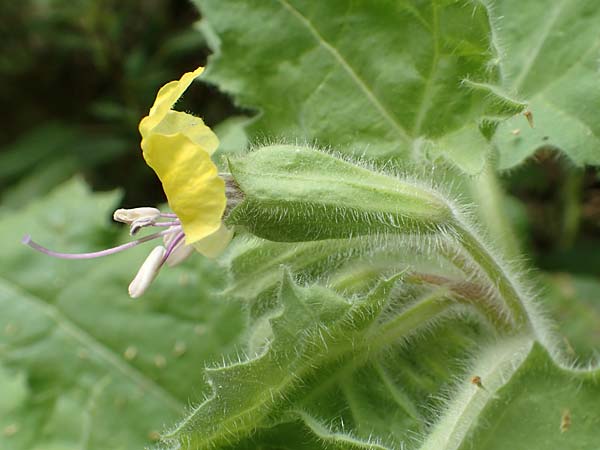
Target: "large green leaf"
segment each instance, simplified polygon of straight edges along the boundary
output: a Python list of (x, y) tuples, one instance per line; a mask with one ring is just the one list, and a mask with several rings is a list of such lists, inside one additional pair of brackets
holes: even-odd
[(4, 238), (0, 290), (0, 356), (4, 369), (0, 375), (0, 430), (0, 447), (17, 450), (48, 449), (134, 449), (150, 445), (164, 428), (182, 415), (188, 404), (203, 393), (202, 370), (209, 361), (229, 352), (242, 326), (239, 308), (233, 304), (210, 300), (213, 289), (221, 285), (222, 277), (213, 265), (198, 257), (183, 266), (162, 271), (148, 295), (134, 302), (127, 296), (126, 287), (149, 248), (140, 248), (102, 260), (82, 261), (57, 260), (35, 252), (19, 243), (21, 236), (28, 231), (42, 243), (64, 251), (92, 250), (115, 242), (116, 235), (107, 220), (118, 198), (117, 194), (91, 194), (80, 180), (70, 182), (17, 213), (1, 219), (0, 230)]
[(535, 450), (560, 448), (566, 450), (595, 449), (600, 439), (600, 417), (597, 406), (600, 399), (600, 370), (573, 370), (559, 366), (541, 345), (525, 339), (518, 338), (512, 340), (506, 339), (482, 350), (471, 368), (469, 377), (480, 376), (479, 386), (466, 379), (460, 380), (442, 417), (430, 430), (420, 450), (492, 450), (525, 448)]
[(427, 291), (415, 299), (407, 292), (390, 300), (394, 279), (383, 282), (367, 295), (346, 299), (335, 292), (318, 285), (299, 287), (285, 274), (275, 300), (263, 299), (269, 305), (262, 309), (262, 317), (255, 317), (245, 355), (206, 372), (213, 393), (167, 436), (175, 443), (189, 449), (220, 448), (270, 448), (299, 449), (311, 441), (313, 448), (397, 448), (409, 442), (412, 435), (423, 430), (432, 410), (431, 395), (450, 383), (454, 369), (461, 370), (457, 361), (466, 357), (465, 349), (474, 344), (482, 332), (476, 324), (453, 323), (431, 336), (415, 338), (410, 348), (396, 347), (422, 327), (430, 328), (434, 322), (453, 310), (453, 303), (445, 301), (446, 289)]
[(550, 357), (545, 349), (536, 344), (524, 362), (508, 383), (496, 392), (494, 397), (485, 407), (475, 426), (459, 449), (497, 450), (525, 448), (532, 450), (541, 450), (558, 448), (566, 450), (596, 449), (600, 440), (600, 416), (597, 411), (600, 400), (600, 370), (580, 372), (559, 367)]
[(478, 126), (490, 127), (490, 123), (521, 111), (525, 105), (509, 99), (492, 85), (499, 83), (499, 72), (494, 64), (498, 59), (491, 32), (487, 8), (479, 1), (454, 0), (377, 2), (341, 0), (318, 2), (302, 0), (279, 0), (266, 2), (258, 0), (197, 0), (205, 21), (202, 27), (215, 52), (208, 65), (207, 79), (234, 96), (239, 105), (257, 110), (259, 114), (248, 130), (252, 140), (298, 139), (373, 159), (400, 159), (429, 150), (441, 153), (469, 172), (478, 172), (482, 167), (489, 146)]
[(523, 117), (516, 117), (504, 123), (497, 131), (496, 140), (500, 148), (500, 168), (512, 167), (543, 145), (562, 149), (576, 164), (600, 164), (600, 123), (597, 119), (597, 114), (600, 109), (600, 74), (598, 70), (598, 60), (600, 56), (600, 9), (596, 0), (559, 0), (548, 2), (538, 1), (496, 0), (490, 1), (496, 40), (502, 49), (501, 58), (502, 83), (506, 90), (527, 100), (535, 122), (535, 128), (531, 129)]
[[(187, 449), (208, 448), (229, 443), (235, 443), (248, 436), (257, 428), (274, 425), (282, 421), (282, 415), (290, 414), (288, 401), (309, 379), (316, 367), (331, 364), (348, 352), (353, 328), (362, 328), (378, 315), (386, 302), (391, 285), (353, 308), (349, 302), (323, 288), (316, 287), (309, 290), (300, 290), (286, 274), (279, 295), (280, 307), (266, 312), (266, 320), (255, 325), (265, 329), (261, 334), (265, 337), (260, 345), (251, 350), (246, 360), (233, 361), (221, 367), (207, 370), (207, 377), (214, 392), (185, 419), (169, 436)], [(334, 348), (341, 345), (343, 350)]]

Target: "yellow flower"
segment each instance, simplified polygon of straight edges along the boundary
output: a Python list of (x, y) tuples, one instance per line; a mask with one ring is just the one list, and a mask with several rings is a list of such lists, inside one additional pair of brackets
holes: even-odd
[(114, 220), (129, 224), (131, 236), (137, 233), (140, 229), (148, 227), (158, 228), (162, 230), (118, 246), (96, 252), (72, 254), (53, 251), (36, 243), (28, 235), (23, 238), (23, 243), (47, 255), (68, 259), (85, 259), (107, 256), (156, 239), (162, 239), (162, 244), (155, 247), (143, 263), (129, 287), (129, 296), (136, 298), (144, 294), (165, 264), (172, 266), (182, 261), (193, 252), (192, 247), (207, 257), (217, 257), (231, 241), (233, 233), (221, 222), (227, 203), (224, 180), (219, 177), (217, 168), (210, 158), (218, 146), (218, 138), (199, 118), (186, 113), (172, 110), (173, 106), (197, 76), (202, 73), (203, 68), (198, 68), (193, 72), (185, 73), (180, 80), (170, 82), (161, 88), (149, 113), (140, 123), (139, 130), (142, 136), (141, 148), (146, 162), (156, 173), (161, 181), (170, 206), (175, 213), (163, 213), (156, 208), (148, 207), (115, 210)]
[(170, 206), (181, 222), (185, 236), (185, 245), (193, 245), (200, 252), (208, 256), (215, 256), (223, 250), (231, 238), (231, 232), (226, 229), (221, 220), (226, 206), (225, 185), (223, 179), (219, 178), (217, 168), (210, 158), (218, 146), (218, 138), (201, 119), (186, 113), (172, 110), (173, 106), (190, 85), (203, 71), (201, 67), (192, 72), (185, 73), (179, 80), (170, 82), (160, 89), (148, 116), (144, 117), (140, 123), (139, 130), (142, 136), (141, 148), (146, 162), (155, 172), (161, 181)]

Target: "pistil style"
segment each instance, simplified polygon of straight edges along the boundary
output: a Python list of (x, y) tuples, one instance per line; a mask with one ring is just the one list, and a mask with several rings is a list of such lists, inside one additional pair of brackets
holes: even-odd
[(175, 214), (169, 213), (161, 213), (157, 208), (136, 208), (132, 209), (117, 209), (113, 215), (114, 221), (130, 224), (130, 234), (134, 236), (141, 228), (152, 227), (169, 227), (165, 230), (159, 231), (118, 246), (96, 252), (76, 253), (69, 253), (57, 252), (34, 242), (28, 234), (22, 239), (22, 243), (42, 253), (57, 258), (75, 260), (98, 258), (114, 254), (157, 239), (163, 238), (163, 244), (154, 248), (142, 265), (129, 287), (130, 296), (136, 298), (142, 295), (150, 285), (164, 264), (171, 266), (178, 265), (194, 252), (192, 247), (185, 245), (185, 234), (182, 229), (181, 223)]

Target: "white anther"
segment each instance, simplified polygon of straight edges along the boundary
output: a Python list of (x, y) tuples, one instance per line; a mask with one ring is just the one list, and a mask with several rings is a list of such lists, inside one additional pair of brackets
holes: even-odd
[(130, 225), (130, 234), (131, 236), (135, 235), (138, 231), (144, 227), (149, 226), (155, 224), (155, 218), (153, 217), (144, 217), (133, 220)]
[(118, 209), (114, 212), (113, 217), (114, 220), (120, 222), (128, 224), (132, 224), (133, 222), (141, 219), (153, 222), (161, 216), (160, 212), (158, 209), (150, 207), (138, 207), (140, 208), (126, 209)]
[(144, 293), (158, 274), (166, 249), (162, 246), (157, 246), (150, 253), (140, 268), (132, 282), (130, 284), (128, 289), (129, 295), (133, 298), (137, 298), (144, 294)]

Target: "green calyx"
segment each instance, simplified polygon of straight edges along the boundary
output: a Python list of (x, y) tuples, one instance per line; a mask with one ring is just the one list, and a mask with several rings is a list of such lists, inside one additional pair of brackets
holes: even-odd
[(227, 217), (228, 225), (243, 226), (256, 236), (275, 242), (303, 242), (380, 235), (407, 237), (411, 241), (435, 247), (463, 271), (477, 278), (493, 292), (497, 303), (488, 313), (495, 323), (519, 333), (533, 328), (518, 282), (511, 277), (500, 256), (496, 254), (481, 241), (470, 225), (468, 219), (453, 202), (433, 188), (429, 188), (415, 180), (384, 174), (312, 148), (292, 145), (275, 145), (264, 147), (229, 162), (232, 175), (244, 199)]
[(399, 178), (369, 170), (327, 153), (307, 147), (291, 145), (275, 145), (262, 148), (240, 158), (232, 159), (229, 163), (232, 174), (244, 196), (243, 202), (230, 213), (227, 223), (246, 226), (253, 234), (274, 241), (291, 242), (343, 238), (361, 235), (381, 233), (431, 233), (444, 229), (452, 221), (453, 213), (445, 201), (432, 191), (415, 183), (409, 183)]

